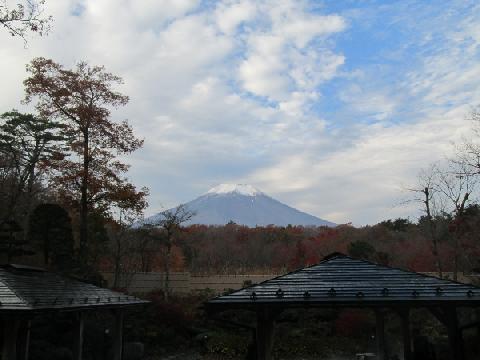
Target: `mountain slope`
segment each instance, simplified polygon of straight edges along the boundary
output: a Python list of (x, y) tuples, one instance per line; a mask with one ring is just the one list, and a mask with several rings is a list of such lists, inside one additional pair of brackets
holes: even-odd
[[(222, 225), (232, 221), (238, 224), (245, 225), (250, 227), (270, 225), (270, 224), (278, 226), (296, 225), (335, 226), (335, 224), (298, 210), (282, 203), (272, 198), (250, 185), (238, 184), (222, 184), (211, 189), (205, 194), (185, 204), (188, 209), (197, 213), (188, 224)], [(154, 223), (162, 217), (160, 213), (146, 219), (145, 223)]]

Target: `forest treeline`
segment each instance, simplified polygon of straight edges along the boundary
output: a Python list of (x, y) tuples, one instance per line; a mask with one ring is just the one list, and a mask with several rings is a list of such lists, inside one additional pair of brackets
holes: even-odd
[(143, 140), (136, 137), (129, 122), (112, 120), (112, 110), (128, 104), (128, 97), (116, 90), (122, 83), (122, 79), (106, 71), (104, 67), (81, 62), (71, 69), (46, 58), (36, 58), (27, 65), (28, 78), (24, 81), (25, 95), (23, 102), (34, 106), (35, 113), (23, 113), (14, 109), (5, 111), (0, 117), (0, 252), (4, 262), (22, 262), (74, 274), (84, 278), (100, 280), (100, 272), (113, 271), (117, 280), (121, 274), (142, 271), (162, 271), (168, 274), (172, 271), (189, 271), (193, 273), (281, 273), (320, 262), (327, 254), (337, 251), (380, 263), (420, 271), (436, 272), (441, 276), (450, 271), (456, 280), (458, 274), (478, 270), (480, 209), (477, 203), (477, 184), (480, 171), (479, 112), (473, 109), (469, 116), (472, 126), (471, 136), (455, 147), (455, 156), (427, 167), (419, 173), (418, 182), (407, 189), (407, 200), (415, 204), (421, 216), (414, 220), (403, 219), (387, 220), (372, 226), (355, 227), (347, 224), (334, 227), (271, 226), (250, 228), (232, 223), (223, 226), (183, 225), (195, 215), (183, 205), (165, 212), (157, 224), (139, 226), (147, 205), (148, 188), (137, 189), (127, 178), (129, 166), (120, 159), (142, 147)]
[[(326, 256), (334, 252), (339, 252), (378, 263), (423, 272), (437, 272), (436, 257), (433, 253), (430, 235), (430, 224), (424, 216), (414, 223), (406, 219), (387, 220), (373, 226), (355, 227), (348, 225), (341, 225), (334, 228), (293, 226), (281, 227), (272, 226), (251, 228), (232, 223), (222, 226), (193, 225), (181, 229), (175, 242), (170, 260), (170, 269), (174, 271), (188, 271), (195, 274), (261, 274), (282, 273), (318, 263)], [(477, 230), (480, 226), (480, 208), (476, 205), (468, 207), (466, 218), (469, 230), (464, 233), (459, 247), (456, 247), (455, 234), (452, 229), (451, 219), (439, 217), (434, 220), (439, 243), (439, 258), (444, 272), (469, 273), (480, 270), (478, 238)], [(153, 271), (164, 271), (166, 258), (164, 244), (145, 230), (131, 230), (130, 239), (125, 238), (122, 244), (125, 248), (121, 257), (122, 272)], [(101, 267), (106, 271), (114, 271), (114, 258), (106, 256)], [(459, 260), (455, 266), (456, 256)]]

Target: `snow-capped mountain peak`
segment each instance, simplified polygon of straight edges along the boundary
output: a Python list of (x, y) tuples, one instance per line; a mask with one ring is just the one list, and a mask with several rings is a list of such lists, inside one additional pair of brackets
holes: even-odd
[(251, 185), (245, 184), (221, 184), (212, 188), (206, 193), (207, 195), (236, 193), (242, 195), (247, 196), (251, 196), (262, 195), (262, 192)]
[[(335, 224), (291, 207), (276, 200), (250, 185), (244, 184), (220, 184), (197, 198), (183, 205), (195, 214), (185, 225), (194, 224), (217, 225), (225, 225), (232, 221), (237, 224), (251, 227), (272, 225), (279, 226), (295, 225), (314, 226), (335, 226)], [(164, 216), (161, 212), (144, 220), (146, 224), (155, 224)]]

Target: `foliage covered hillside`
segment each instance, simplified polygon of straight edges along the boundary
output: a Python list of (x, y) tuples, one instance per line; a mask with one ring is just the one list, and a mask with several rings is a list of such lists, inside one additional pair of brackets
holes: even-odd
[[(357, 228), (349, 225), (342, 225), (335, 228), (290, 226), (286, 227), (262, 227), (250, 228), (233, 224), (222, 226), (204, 226), (194, 225), (181, 230), (175, 242), (170, 261), (172, 270), (206, 274), (280, 273), (317, 263), (330, 253), (338, 251), (383, 264), (424, 272), (437, 272), (436, 259), (433, 253), (428, 224), (424, 217), (416, 223), (412, 223), (405, 219), (389, 220), (376, 225)], [(473, 271), (480, 266), (478, 260), (479, 250), (477, 232), (480, 226), (480, 212), (478, 206), (468, 207), (468, 215), (465, 219), (465, 230), (457, 248), (450, 219), (438, 217), (435, 221), (439, 242), (439, 259), (445, 272), (455, 272), (455, 258), (459, 259), (456, 269), (457, 273)], [(157, 237), (145, 234), (140, 230), (134, 230), (142, 236), (142, 246), (131, 245), (123, 263), (129, 266), (122, 270), (130, 272), (143, 270), (152, 271), (163, 271), (165, 264), (164, 247)], [(113, 265), (107, 255), (103, 264), (108, 268)]]

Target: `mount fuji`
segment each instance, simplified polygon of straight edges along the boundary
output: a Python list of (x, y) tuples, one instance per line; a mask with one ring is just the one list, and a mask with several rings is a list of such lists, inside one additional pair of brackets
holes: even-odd
[[(251, 227), (271, 225), (280, 226), (294, 225), (313, 226), (327, 226), (332, 227), (337, 225), (335, 224), (298, 210), (282, 203), (276, 200), (250, 185), (244, 184), (221, 184), (211, 189), (201, 196), (183, 205), (189, 210), (195, 212), (195, 216), (186, 224), (224, 225), (232, 221), (237, 224)], [(143, 222), (153, 224), (162, 219), (162, 212), (145, 219)]]

